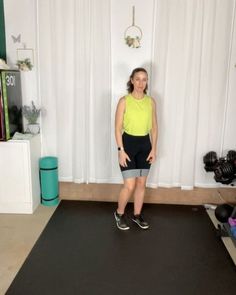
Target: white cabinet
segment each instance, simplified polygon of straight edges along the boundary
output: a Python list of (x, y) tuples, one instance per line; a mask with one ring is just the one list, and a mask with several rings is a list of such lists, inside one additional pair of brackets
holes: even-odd
[(6, 142), (0, 142), (0, 213), (32, 213), (40, 203), (40, 193), (39, 172), (39, 168), (38, 164), (41, 153), (40, 135), (37, 135), (28, 140), (10, 140)]

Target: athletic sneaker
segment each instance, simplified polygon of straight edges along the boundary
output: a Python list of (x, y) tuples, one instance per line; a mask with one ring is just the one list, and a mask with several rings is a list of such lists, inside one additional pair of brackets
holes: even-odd
[(129, 230), (130, 227), (127, 225), (125, 215), (123, 214), (118, 214), (116, 210), (114, 213), (114, 214), (117, 226), (120, 230)]
[(148, 229), (149, 227), (149, 226), (148, 222), (144, 220), (143, 216), (140, 214), (138, 215), (133, 215), (133, 217), (131, 218), (136, 224), (143, 229)]

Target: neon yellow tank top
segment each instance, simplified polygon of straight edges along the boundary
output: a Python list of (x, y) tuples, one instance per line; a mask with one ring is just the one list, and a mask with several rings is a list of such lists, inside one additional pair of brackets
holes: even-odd
[(146, 135), (150, 132), (152, 125), (152, 98), (146, 95), (141, 99), (136, 99), (130, 94), (126, 96), (125, 97), (125, 103), (126, 101), (125, 110), (123, 124), (123, 128), (126, 133), (131, 135), (138, 136), (142, 136)]

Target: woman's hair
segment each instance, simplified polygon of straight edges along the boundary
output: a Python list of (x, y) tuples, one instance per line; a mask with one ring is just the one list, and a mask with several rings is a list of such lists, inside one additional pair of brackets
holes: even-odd
[[(148, 75), (147, 71), (143, 68), (139, 67), (141, 68), (135, 68), (132, 72), (130, 76), (130, 78), (128, 82), (127, 83), (127, 89), (128, 93), (132, 93), (132, 92), (134, 89), (134, 87), (131, 81), (131, 79), (133, 79), (135, 74), (138, 72), (143, 72), (147, 74)], [(147, 93), (148, 85), (149, 84), (147, 84), (144, 90), (145, 95)]]

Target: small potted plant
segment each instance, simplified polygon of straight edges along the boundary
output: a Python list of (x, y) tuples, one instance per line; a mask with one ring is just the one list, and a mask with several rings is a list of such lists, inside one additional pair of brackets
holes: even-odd
[(39, 117), (41, 109), (36, 107), (33, 101), (32, 101), (30, 106), (24, 105), (22, 109), (22, 113), (26, 120), (27, 120), (28, 124), (27, 123), (26, 133), (37, 134), (39, 133), (40, 129), (39, 123), (37, 123), (37, 121)]
[(24, 71), (31, 71), (33, 67), (33, 66), (30, 59), (28, 58), (27, 58), (23, 60), (17, 60), (16, 66), (17, 65), (19, 70)]

